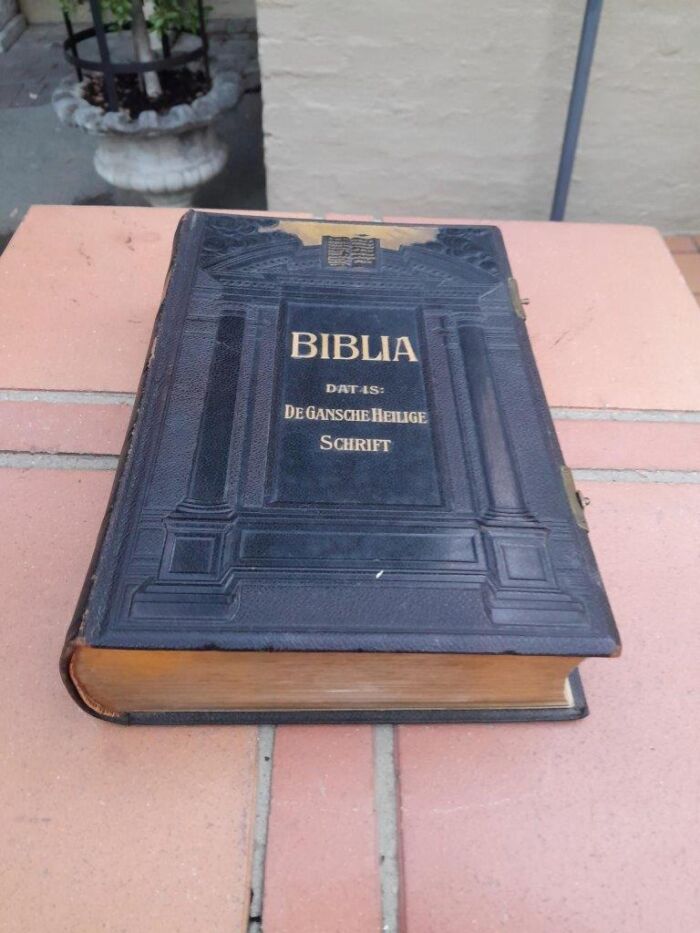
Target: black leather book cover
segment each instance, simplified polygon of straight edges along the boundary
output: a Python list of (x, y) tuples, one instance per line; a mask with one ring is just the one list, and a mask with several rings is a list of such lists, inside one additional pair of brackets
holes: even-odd
[[(64, 652), (63, 676), (74, 640), (98, 647), (227, 650), (417, 652), (609, 656), (619, 650), (618, 636), (540, 384), (500, 232), (497, 228), (345, 224), (189, 212), (180, 224), (163, 301), (105, 523)], [(131, 716), (132, 721), (253, 721), (256, 715), (214, 714)], [(521, 713), (471, 713), (451, 718), (523, 718)], [(576, 681), (577, 716), (584, 703)]]

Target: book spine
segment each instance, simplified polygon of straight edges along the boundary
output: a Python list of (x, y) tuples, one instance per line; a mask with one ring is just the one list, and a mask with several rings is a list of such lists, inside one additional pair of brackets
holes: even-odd
[(127, 463), (132, 447), (132, 440), (138, 423), (144, 391), (165, 309), (172, 301), (181, 301), (187, 296), (180, 296), (185, 277), (190, 273), (187, 258), (192, 240), (191, 234), (198, 222), (196, 212), (190, 210), (180, 220), (176, 229), (170, 261), (164, 284), (162, 299), (157, 313), (137, 391), (132, 412), (119, 458), (105, 513), (99, 529), (95, 546), (74, 614), (68, 628), (59, 663), (60, 675), (69, 693), (78, 704), (92, 715), (114, 722), (128, 723), (128, 716), (118, 717), (103, 715), (87, 704), (73, 680), (70, 669), (71, 660), (76, 646), (84, 643), (84, 631), (87, 608), (104, 541), (107, 534), (114, 509), (122, 488)]

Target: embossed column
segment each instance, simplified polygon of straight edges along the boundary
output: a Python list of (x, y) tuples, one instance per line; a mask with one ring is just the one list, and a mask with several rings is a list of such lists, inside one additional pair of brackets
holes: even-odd
[[(486, 336), (481, 323), (458, 324), (459, 338), (484, 467), (489, 503), (482, 532), (487, 549), (489, 568), (484, 590), (492, 621), (497, 625), (515, 626), (525, 624), (580, 624), (583, 620), (583, 610), (579, 603), (559, 586), (548, 547), (547, 532), (528, 511), (518, 476), (514, 449), (508, 434), (498, 396)], [(498, 328), (499, 340), (507, 339), (507, 330)]]
[(214, 347), (208, 377), (200, 428), (188, 485), (187, 496), (179, 508), (188, 511), (219, 511), (226, 508), (226, 488), (228, 469), (228, 458), (234, 419), (235, 405), (245, 319), (243, 315), (228, 315), (221, 318), (216, 329)]
[(495, 519), (529, 519), (528, 514), (512, 458), (513, 454), (505, 429), (488, 356), (488, 349), (481, 324), (459, 324), (458, 329), (460, 345), (478, 433), (479, 447), (483, 458), (489, 501), (487, 517)]
[(173, 601), (184, 618), (196, 616), (198, 620), (231, 618), (235, 610), (235, 587), (226, 585), (224, 574), (227, 541), (230, 534), (230, 509), (227, 499), (228, 468), (240, 367), (245, 313), (222, 315), (209, 339), (213, 342), (210, 365), (206, 374), (206, 388), (196, 445), (185, 498), (165, 520), (166, 540), (157, 579), (149, 581), (133, 595), (131, 611), (135, 617), (157, 619), (171, 611)]

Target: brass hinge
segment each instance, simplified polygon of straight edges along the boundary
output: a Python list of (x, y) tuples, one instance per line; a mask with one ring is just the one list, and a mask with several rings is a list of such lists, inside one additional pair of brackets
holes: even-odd
[(515, 312), (523, 321), (526, 317), (524, 306), (528, 301), (521, 299), (519, 292), (517, 280), (511, 276), (508, 280), (508, 285), (510, 296)]
[(584, 512), (584, 507), (585, 501), (576, 487), (572, 472), (566, 465), (562, 465), (561, 470), (562, 478), (569, 505), (574, 516), (576, 524), (588, 533), (589, 529)]

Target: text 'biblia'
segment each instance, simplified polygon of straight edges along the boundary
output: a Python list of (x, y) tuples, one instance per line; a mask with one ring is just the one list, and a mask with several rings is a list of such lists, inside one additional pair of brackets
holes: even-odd
[(396, 337), (387, 335), (374, 336), (365, 334), (359, 335), (336, 333), (317, 333), (292, 331), (291, 356), (296, 359), (310, 359), (314, 358), (351, 361), (358, 359), (370, 362), (418, 362), (418, 358), (408, 336), (400, 336)]

